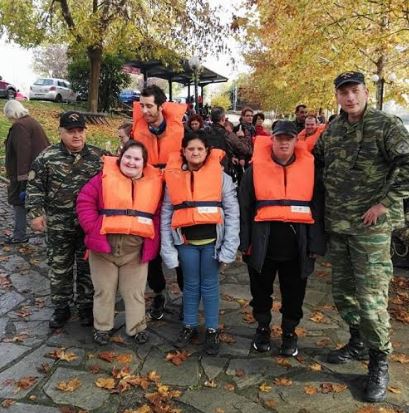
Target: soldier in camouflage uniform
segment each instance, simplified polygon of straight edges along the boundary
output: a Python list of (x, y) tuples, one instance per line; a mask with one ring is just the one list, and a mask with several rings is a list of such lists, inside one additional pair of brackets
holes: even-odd
[(61, 142), (51, 146), (36, 158), (29, 173), (28, 179), (26, 204), (29, 211), (29, 216), (33, 230), (38, 231), (46, 231), (47, 241), (47, 252), (52, 302), (55, 306), (55, 310), (49, 323), (50, 328), (61, 328), (71, 316), (69, 305), (73, 298), (74, 273), (72, 272), (76, 262), (76, 286), (77, 302), (82, 325), (92, 325), (93, 321), (92, 312), (93, 290), (88, 262), (84, 261), (85, 248), (83, 241), (83, 233), (77, 219), (75, 208), (77, 194), (83, 185), (100, 170), (102, 166), (101, 157), (104, 153), (100, 148), (85, 144), (85, 119), (81, 113), (69, 111), (63, 114), (60, 119), (60, 134)]
[(335, 78), (336, 98), (343, 111), (329, 126), (319, 139), (314, 152), (318, 168), (322, 173), (326, 197), (325, 225), (329, 235), (330, 258), (332, 263), (333, 293), (334, 300), (340, 314), (350, 328), (351, 338), (345, 346), (328, 354), (328, 362), (342, 363), (367, 357), (369, 348), (369, 370), (365, 396), (366, 401), (375, 402), (384, 400), (389, 379), (387, 355), (392, 351), (389, 334), (388, 290), (393, 271), (390, 255), (390, 243), (393, 221), (402, 211), (402, 199), (409, 196), (409, 134), (399, 119), (378, 110), (367, 107), (368, 94), (363, 74), (356, 72), (346, 72)]

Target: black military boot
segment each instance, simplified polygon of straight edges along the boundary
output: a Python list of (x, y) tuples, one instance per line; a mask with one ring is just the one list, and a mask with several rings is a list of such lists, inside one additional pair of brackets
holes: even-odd
[(338, 364), (342, 364), (347, 363), (353, 360), (368, 360), (368, 351), (363, 341), (358, 327), (350, 327), (350, 331), (351, 337), (348, 343), (339, 349), (328, 352), (327, 360), (329, 363)]
[(381, 402), (385, 400), (389, 381), (388, 365), (387, 356), (385, 353), (375, 350), (369, 350), (369, 359), (368, 372), (367, 385), (365, 395), (365, 400), (369, 402)]
[(55, 308), (54, 312), (49, 322), (49, 326), (51, 329), (55, 329), (62, 328), (69, 319), (71, 316), (71, 314), (69, 306), (64, 307), (56, 308)]

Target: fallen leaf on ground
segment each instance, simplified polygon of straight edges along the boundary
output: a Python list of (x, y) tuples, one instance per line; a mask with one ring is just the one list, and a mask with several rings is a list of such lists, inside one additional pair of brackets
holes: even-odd
[(296, 327), (295, 332), (296, 333), (298, 337), (305, 337), (307, 334), (307, 332), (305, 328), (301, 327)]
[(101, 371), (101, 367), (97, 365), (91, 365), (88, 367), (88, 371), (92, 373), (93, 374), (97, 374)]
[(235, 390), (235, 385), (231, 383), (227, 383), (222, 387), (226, 390), (232, 392)]
[(15, 313), (18, 317), (22, 318), (26, 318), (32, 315), (32, 310), (31, 312), (30, 308), (23, 306)]
[(275, 378), (273, 381), (274, 384), (280, 386), (291, 386), (293, 383), (291, 379), (286, 377), (278, 377), (280, 378)]
[(35, 301), (35, 306), (40, 309), (41, 307), (42, 309), (45, 305), (45, 299), (43, 298), (36, 298)]
[(21, 378), (15, 383), (18, 390), (17, 391), (26, 389), (30, 387), (37, 382), (37, 377), (31, 376), (26, 376), (28, 377), (23, 377)]
[(2, 341), (6, 342), (21, 343), (29, 337), (30, 336), (26, 333), (21, 333), (11, 338), (6, 338)]
[(243, 313), (243, 318), (242, 316), (243, 321), (249, 324), (255, 323), (256, 321), (253, 316), (250, 312), (247, 312)]
[(282, 305), (281, 302), (274, 302), (272, 306), (273, 313), (274, 312), (279, 312), (281, 308)]
[(320, 392), (324, 394), (333, 393), (340, 393), (346, 390), (347, 389), (347, 385), (343, 384), (325, 383), (321, 383), (320, 386)]
[(394, 394), (399, 394), (401, 393), (401, 389), (397, 387), (393, 386), (388, 386), (388, 391)]
[(228, 344), (231, 344), (236, 343), (236, 339), (231, 335), (226, 333), (221, 333), (219, 336), (220, 342)]
[(16, 401), (11, 399), (6, 399), (2, 401), (1, 404), (2, 407), (7, 409), (8, 408), (14, 404), (16, 403)]
[(12, 284), (8, 277), (6, 276), (0, 276), (0, 288), (4, 289), (8, 289), (11, 288)]
[(259, 390), (262, 392), (270, 392), (272, 390), (272, 386), (271, 386), (266, 383), (262, 383), (259, 387)]
[(147, 377), (149, 381), (154, 382), (159, 382), (160, 380), (160, 375), (154, 370), (149, 372), (148, 371)]
[(129, 409), (126, 410), (122, 413), (153, 413), (153, 410), (148, 406), (150, 405), (145, 404), (144, 405), (136, 409), (129, 410)]
[(115, 360), (117, 354), (111, 351), (107, 351), (105, 352), (101, 352), (97, 354), (97, 357), (100, 359), (108, 362), (111, 363)]
[(129, 367), (124, 367), (121, 369), (117, 369), (113, 368), (111, 374), (113, 378), (118, 379), (122, 379), (130, 376), (130, 371)]
[(70, 362), (75, 360), (79, 358), (78, 357), (75, 353), (71, 352), (67, 352), (63, 349), (57, 349), (52, 352), (51, 352), (46, 355), (54, 359), (59, 360)]
[(112, 336), (110, 339), (110, 341), (118, 344), (125, 344), (125, 341), (123, 337), (121, 336)]
[(224, 413), (225, 412), (224, 409), (220, 408), (216, 408), (215, 411), (215, 413)]
[(58, 383), (57, 382), (56, 388), (61, 391), (66, 392), (72, 392), (74, 391), (81, 386), (81, 381), (77, 378), (73, 378), (73, 379), (66, 381), (62, 381)]
[(30, 400), (34, 401), (37, 400), (37, 396), (33, 395), (30, 395), (29, 397), (29, 401)]
[(213, 380), (207, 380), (204, 382), (204, 386), (207, 387), (212, 388), (216, 388), (217, 386), (216, 382)]
[(314, 395), (318, 393), (318, 388), (317, 388), (314, 386), (310, 385), (306, 385), (305, 387), (304, 385), (304, 393), (308, 395)]
[(309, 318), (309, 320), (310, 320), (316, 323), (326, 323), (326, 318), (323, 313), (320, 312), (320, 311), (316, 311), (315, 310)]
[(50, 364), (45, 362), (38, 367), (37, 366), (37, 370), (41, 373), (46, 374), (48, 374), (51, 368)]
[(95, 383), (97, 387), (109, 390), (115, 389), (116, 385), (115, 379), (108, 377), (110, 378), (106, 378), (100, 377), (102, 378), (98, 378)]
[(241, 298), (240, 298), (236, 300), (238, 304), (239, 302), (240, 306), (244, 307), (249, 305), (249, 301), (245, 299)]
[(277, 356), (279, 357), (275, 357), (275, 361), (280, 365), (287, 368), (291, 368), (292, 367), (290, 362), (288, 358), (286, 357)]
[(235, 376), (240, 378), (245, 377), (246, 373), (245, 373), (244, 369), (235, 369)]
[(189, 356), (189, 355), (190, 354), (185, 351), (177, 351), (175, 352), (170, 352), (166, 355), (165, 359), (170, 362), (176, 366), (180, 366)]
[(318, 363), (314, 363), (310, 365), (309, 364), (309, 369), (313, 371), (320, 371), (322, 370), (322, 366)]
[(394, 353), (390, 356), (390, 360), (404, 364), (405, 364), (409, 363), (409, 355), (402, 353)]
[(330, 343), (331, 345), (331, 340), (328, 338), (323, 338), (319, 340), (315, 343), (318, 347), (327, 347)]
[(132, 355), (133, 354), (127, 353), (125, 354), (120, 354), (115, 357), (115, 359), (118, 363), (125, 364), (129, 364), (131, 363), (133, 358)]
[(235, 298), (227, 294), (222, 294), (222, 299), (225, 301), (231, 302), (235, 300)]
[(281, 327), (277, 325), (273, 325), (271, 328), (271, 336), (274, 337), (281, 337), (282, 333), (282, 331)]
[(402, 322), (406, 324), (409, 324), (409, 312), (401, 309), (391, 312), (395, 320)]

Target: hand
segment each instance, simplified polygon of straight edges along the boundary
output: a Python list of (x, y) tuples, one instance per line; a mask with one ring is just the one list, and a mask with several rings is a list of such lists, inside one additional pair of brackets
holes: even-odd
[(364, 213), (361, 218), (363, 219), (363, 223), (367, 226), (372, 225), (377, 223), (377, 219), (381, 216), (385, 214), (388, 210), (383, 204), (380, 203), (373, 206)]
[(239, 162), (240, 166), (244, 167), (245, 165), (245, 160), (244, 159), (240, 159)]
[(40, 216), (33, 219), (32, 219), (31, 223), (31, 227), (34, 231), (39, 232), (44, 232), (46, 227), (46, 221), (45, 216)]

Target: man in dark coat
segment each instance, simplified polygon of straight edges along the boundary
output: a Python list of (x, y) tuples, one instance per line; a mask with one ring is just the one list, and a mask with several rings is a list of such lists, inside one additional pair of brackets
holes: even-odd
[[(273, 130), (272, 144), (267, 137), (259, 137), (256, 141), (253, 163), (247, 170), (241, 182), (239, 195), (240, 207), (240, 249), (243, 253), (243, 258), (248, 267), (252, 297), (250, 304), (253, 308), (253, 316), (259, 324), (252, 345), (258, 352), (270, 351), (270, 331), (273, 285), (277, 272), (279, 277), (282, 300), (282, 342), (280, 353), (285, 356), (295, 356), (298, 352), (297, 337), (295, 330), (303, 315), (302, 308), (308, 275), (313, 272), (316, 255), (325, 255), (325, 237), (322, 223), (323, 211), (323, 191), (314, 185), (314, 160), (304, 147), (296, 148), (297, 131), (292, 121), (278, 121)], [(296, 179), (304, 174), (308, 176), (308, 186), (311, 194), (303, 197), (285, 199), (274, 197), (260, 197), (267, 185), (276, 188), (272, 193), (286, 193), (304, 185)], [(264, 208), (271, 208), (267, 216), (260, 216)], [(284, 217), (283, 209), (288, 210), (288, 218)], [(259, 153), (263, 158), (259, 162)], [(293, 175), (296, 169), (298, 175)], [(300, 189), (301, 195), (305, 189)], [(273, 168), (275, 173), (270, 173)]]
[(50, 145), (49, 141), (41, 125), (33, 118), (29, 114), (28, 110), (19, 102), (15, 100), (9, 100), (4, 107), (4, 114), (13, 123), (9, 131), (5, 144), (6, 148), (5, 164), (7, 176), (9, 180), (8, 191), (8, 203), (14, 207), (15, 217), (15, 224), (13, 233), (5, 242), (11, 244), (24, 243), (28, 241), (26, 230), (27, 223), (26, 219), (25, 198), (25, 193), (29, 170), (33, 161), (43, 149)]

